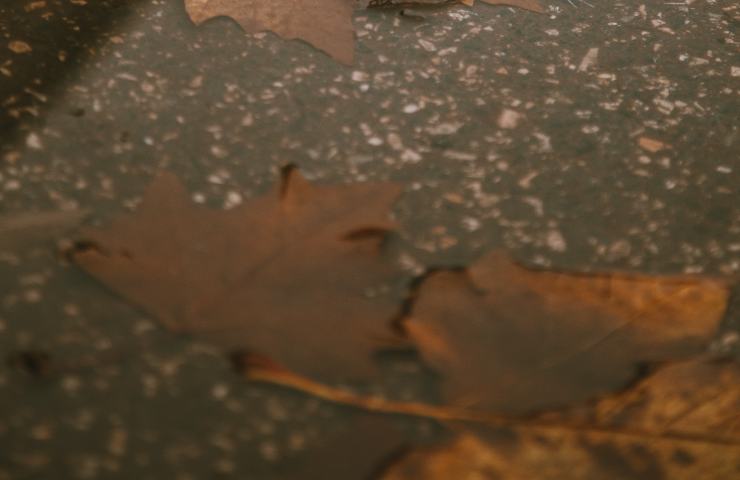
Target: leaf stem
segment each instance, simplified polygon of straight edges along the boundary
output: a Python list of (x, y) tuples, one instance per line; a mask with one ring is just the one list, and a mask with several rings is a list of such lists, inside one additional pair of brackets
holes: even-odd
[(250, 381), (266, 383), (297, 391), (332, 403), (356, 408), (376, 413), (400, 415), (431, 419), (443, 422), (467, 422), (499, 427), (510, 427), (546, 431), (566, 431), (574, 433), (645, 439), (660, 441), (678, 441), (736, 446), (740, 446), (740, 439), (728, 436), (669, 431), (658, 432), (641, 429), (615, 427), (547, 421), (540, 418), (517, 417), (477, 411), (449, 406), (441, 406), (415, 402), (397, 402), (374, 396), (365, 396), (317, 382), (285, 370), (258, 366), (250, 366), (244, 370), (244, 377)]

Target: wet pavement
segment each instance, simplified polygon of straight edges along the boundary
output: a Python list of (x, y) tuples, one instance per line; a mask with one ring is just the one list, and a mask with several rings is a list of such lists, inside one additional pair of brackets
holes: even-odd
[[(88, 209), (87, 224), (103, 223), (118, 211), (132, 208), (155, 173), (166, 168), (184, 180), (196, 202), (227, 209), (270, 188), (281, 166), (292, 162), (316, 182), (398, 181), (407, 187), (394, 212), (399, 223), (398, 258), (409, 268), (467, 263), (494, 247), (504, 247), (523, 263), (557, 268), (737, 276), (740, 271), (740, 7), (728, 1), (642, 2), (637, 0), (571, 5), (566, 1), (550, 0), (546, 15), (482, 4), (424, 11), (424, 21), (401, 17), (396, 10), (359, 11), (355, 16), (357, 50), (354, 66), (343, 66), (303, 42), (282, 40), (271, 34), (245, 35), (234, 22), (224, 17), (193, 27), (180, 1), (6, 0), (0, 8), (0, 215), (47, 210)], [(10, 364), (0, 366), (0, 479), (50, 478), (282, 478), (326, 435), (354, 413), (296, 394), (242, 382), (214, 348), (167, 332), (64, 261), (51, 241), (17, 246), (0, 253), (0, 353), (47, 352), (50, 372), (36, 376)], [(411, 355), (384, 359), (381, 385), (371, 387), (397, 399), (433, 399), (434, 380)], [(736, 347), (740, 310), (732, 307), (715, 347)], [(404, 421), (409, 438), (432, 438), (438, 429), (429, 422)]]

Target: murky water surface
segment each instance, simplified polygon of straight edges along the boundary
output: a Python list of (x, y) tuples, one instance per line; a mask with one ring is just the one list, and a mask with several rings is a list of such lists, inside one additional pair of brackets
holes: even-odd
[[(245, 35), (233, 21), (221, 17), (195, 28), (178, 1), (5, 0), (0, 7), (0, 215), (47, 210), (88, 209), (87, 224), (105, 223), (116, 212), (133, 208), (154, 173), (167, 168), (184, 180), (196, 201), (226, 209), (269, 189), (282, 165), (294, 163), (315, 182), (399, 181), (407, 187), (394, 212), (400, 226), (398, 251), (408, 265), (462, 265), (494, 247), (505, 247), (524, 263), (570, 269), (737, 275), (740, 270), (740, 215), (738, 10), (729, 2), (591, 2), (594, 6), (551, 0), (545, 15), (481, 4), (424, 11), (425, 20), (403, 18), (394, 10), (358, 11), (356, 64), (347, 68), (300, 41), (284, 41), (269, 33)], [(301, 395), (243, 382), (213, 348), (167, 332), (58, 257), (53, 241), (7, 247), (0, 254), (0, 351), (5, 356), (21, 351), (48, 352), (52, 373), (35, 377), (10, 364), (0, 366), (0, 479), (51, 478), (281, 478), (327, 435), (357, 414)], [(396, 398), (434, 400), (436, 380), (410, 355), (385, 358), (378, 390)], [(431, 439), (438, 430), (430, 422), (399, 421), (410, 438)], [(733, 309), (724, 330), (735, 331), (740, 319)]]

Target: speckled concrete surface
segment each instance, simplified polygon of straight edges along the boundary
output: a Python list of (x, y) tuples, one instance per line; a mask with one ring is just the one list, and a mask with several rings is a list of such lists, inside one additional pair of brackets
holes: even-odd
[[(244, 35), (231, 20), (219, 17), (196, 29), (178, 1), (5, 0), (0, 10), (0, 214), (47, 209), (88, 208), (92, 224), (133, 206), (154, 172), (166, 167), (188, 183), (195, 201), (226, 208), (267, 189), (281, 164), (296, 163), (313, 180), (331, 182), (394, 180), (408, 185), (394, 213), (401, 224), (401, 259), (409, 265), (458, 265), (493, 247), (504, 246), (525, 263), (575, 269), (615, 269), (656, 273), (678, 272), (737, 275), (740, 270), (740, 53), (737, 35), (740, 9), (730, 1), (643, 2), (631, 0), (572, 6), (566, 1), (550, 0), (547, 15), (484, 5), (427, 11), (424, 22), (401, 17), (393, 10), (356, 13), (357, 47), (356, 65), (346, 68), (302, 42), (281, 40), (272, 34)], [(298, 395), (242, 383), (213, 349), (164, 332), (55, 255), (53, 244), (0, 253), (0, 352), (37, 350), (51, 353), (54, 373), (39, 379), (4, 364), (0, 371), (0, 479), (17, 478), (276, 478), (351, 413)], [(428, 398), (434, 384), (412, 357), (388, 359), (382, 390), (399, 398)], [(732, 309), (719, 344), (731, 348), (740, 317)], [(409, 437), (433, 435), (432, 424), (407, 422)]]

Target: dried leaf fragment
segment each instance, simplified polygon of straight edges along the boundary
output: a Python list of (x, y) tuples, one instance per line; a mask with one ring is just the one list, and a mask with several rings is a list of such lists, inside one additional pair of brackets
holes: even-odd
[(697, 359), (662, 366), (655, 372), (625, 391), (603, 397), (592, 405), (574, 407), (563, 412), (556, 412), (550, 416), (556, 419), (565, 418), (579, 424), (596, 424), (612, 428), (639, 428), (658, 434), (679, 434), (689, 437), (705, 437), (726, 443), (740, 443), (740, 363), (724, 359)]
[(566, 478), (573, 480), (693, 480), (699, 478), (709, 480), (724, 480), (740, 476), (740, 447), (732, 445), (699, 444), (674, 440), (657, 440), (637, 441), (633, 439), (614, 438), (605, 434), (594, 434), (585, 437), (571, 432), (551, 432), (523, 433), (517, 437), (516, 446), (504, 443), (489, 443), (477, 436), (470, 434), (462, 435), (444, 447), (421, 449), (409, 454), (382, 476), (380, 480), (445, 480), (457, 478), (477, 478), (489, 480), (558, 480)]
[[(508, 431), (465, 432), (446, 445), (412, 451), (400, 459), (381, 476), (382, 480), (473, 478), (515, 480), (532, 479), (663, 479), (717, 479), (737, 478), (740, 472), (740, 366), (735, 362), (720, 362), (696, 360), (668, 366), (623, 394), (607, 397), (593, 407), (583, 406), (580, 423), (604, 427), (580, 432), (570, 428), (541, 430), (516, 427)], [(550, 414), (550, 421), (574, 422), (573, 411)]]
[(26, 42), (18, 40), (8, 42), (8, 48), (13, 52), (19, 54), (23, 54), (32, 52), (32, 47)]
[(721, 281), (702, 278), (666, 277), (608, 274), (571, 274), (533, 270), (520, 266), (499, 252), (493, 252), (462, 272), (438, 272), (430, 276), (420, 285), (410, 317), (404, 324), (409, 335), (417, 345), (425, 361), (444, 375), (444, 387), (448, 401), (456, 405), (507, 413), (520, 413), (584, 401), (599, 394), (623, 387), (634, 378), (641, 363), (685, 358), (700, 352), (706, 347), (724, 314), (728, 297), (728, 287)]
[(669, 148), (669, 146), (663, 142), (646, 136), (642, 136), (638, 138), (638, 143), (641, 148), (647, 151), (652, 153), (656, 153), (662, 150)]
[(237, 208), (225, 211), (202, 208), (191, 203), (184, 186), (171, 174), (163, 174), (152, 183), (136, 213), (120, 215), (107, 229), (83, 231), (80, 244), (90, 246), (71, 253), (75, 262), (118, 294), (149, 312), (171, 330), (198, 335), (219, 344), (226, 350), (244, 350), (269, 357), (277, 363), (306, 375), (342, 379), (372, 374), (374, 370), (371, 355), (382, 338), (389, 336), (389, 324), (399, 308), (398, 297), (371, 293), (405, 277), (383, 254), (383, 240), (393, 225), (387, 219), (388, 211), (401, 190), (397, 185), (388, 183), (327, 186), (313, 186), (294, 169), (288, 169), (274, 192), (251, 200)]

